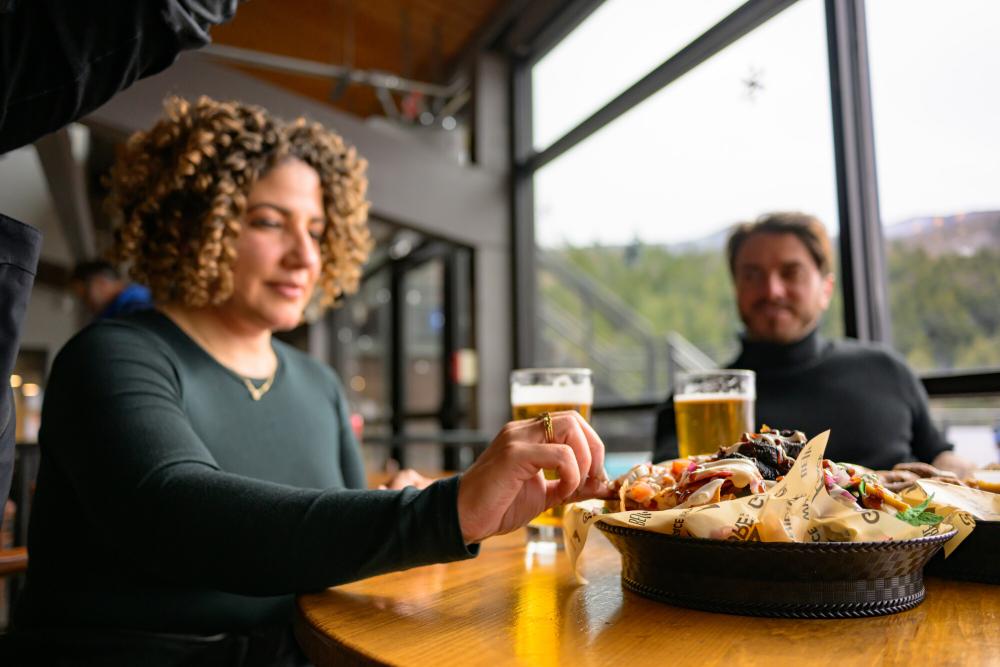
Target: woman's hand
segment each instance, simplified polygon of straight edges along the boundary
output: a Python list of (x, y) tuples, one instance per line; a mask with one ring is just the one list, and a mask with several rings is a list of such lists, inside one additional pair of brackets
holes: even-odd
[[(552, 413), (553, 443), (547, 443), (542, 420), (538, 418), (507, 423), (488, 448), (462, 476), (458, 497), (459, 519), (463, 537), (467, 544), (478, 542), (490, 536), (509, 532), (524, 525), (541, 512), (558, 504), (594, 497), (607, 497), (610, 493), (604, 468), (604, 445), (588, 423), (575, 410)], [(559, 480), (545, 480), (541, 469), (555, 469), (559, 474)]]
[(412, 486), (419, 490), (423, 489), (430, 485), (434, 480), (430, 479), (411, 469), (404, 469), (397, 472), (385, 483), (378, 486), (379, 489), (400, 490), (408, 486)]

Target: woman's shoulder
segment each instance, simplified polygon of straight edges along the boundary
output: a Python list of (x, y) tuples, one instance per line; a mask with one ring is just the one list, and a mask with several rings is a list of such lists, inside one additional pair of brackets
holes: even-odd
[(151, 311), (121, 318), (101, 319), (88, 325), (70, 339), (59, 352), (55, 361), (56, 365), (84, 364), (90, 366), (111, 366), (116, 360), (141, 359), (150, 364), (159, 358), (172, 365), (175, 355), (167, 338), (163, 336), (156, 318), (163, 316)]

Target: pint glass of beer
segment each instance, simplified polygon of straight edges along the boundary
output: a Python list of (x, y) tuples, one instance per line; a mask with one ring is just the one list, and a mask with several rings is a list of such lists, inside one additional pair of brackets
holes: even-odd
[[(515, 370), (511, 375), (511, 399), (513, 419), (520, 420), (538, 417), (541, 413), (575, 410), (589, 421), (593, 399), (593, 390), (590, 368), (535, 368)], [(530, 522), (527, 527), (529, 542), (547, 542), (555, 544), (557, 548), (562, 548), (562, 506), (558, 506), (544, 512)], [(549, 479), (556, 479), (556, 471), (545, 470), (545, 476)]]
[(744, 432), (753, 432), (755, 420), (755, 372), (747, 370), (708, 370), (679, 373), (675, 385), (674, 404), (679, 453), (682, 458), (694, 455), (715, 453), (719, 447), (736, 443)]

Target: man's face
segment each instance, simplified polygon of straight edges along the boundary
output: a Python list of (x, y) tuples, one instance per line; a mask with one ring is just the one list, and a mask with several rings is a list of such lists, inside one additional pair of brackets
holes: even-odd
[(99, 274), (90, 277), (87, 281), (74, 281), (72, 288), (87, 310), (93, 315), (98, 315), (105, 309), (124, 287), (120, 281)]
[(832, 274), (822, 275), (807, 248), (793, 233), (753, 233), (744, 241), (734, 260), (734, 279), (738, 309), (750, 340), (779, 343), (791, 343), (803, 339), (816, 325), (821, 315), (829, 305), (834, 283)]

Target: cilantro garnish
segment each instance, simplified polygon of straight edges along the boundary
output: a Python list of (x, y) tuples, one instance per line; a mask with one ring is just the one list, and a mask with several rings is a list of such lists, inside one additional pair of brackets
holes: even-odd
[(926, 510), (933, 496), (933, 494), (915, 507), (911, 507), (904, 511), (897, 513), (897, 518), (912, 525), (934, 525), (940, 523), (944, 517), (932, 512)]

